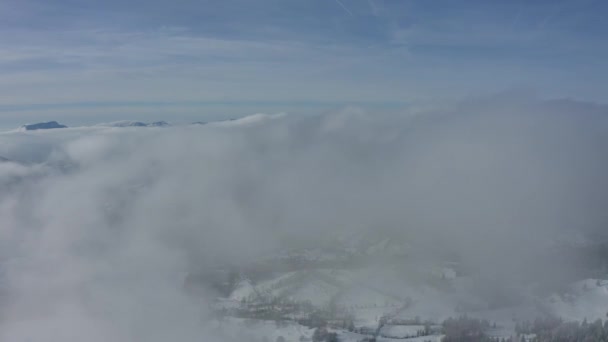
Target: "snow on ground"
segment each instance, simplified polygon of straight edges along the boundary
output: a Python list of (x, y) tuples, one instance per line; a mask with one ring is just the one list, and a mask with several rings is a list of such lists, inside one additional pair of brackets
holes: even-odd
[(451, 296), (429, 287), (411, 293), (412, 303), (395, 315), (395, 318), (404, 319), (413, 319), (418, 316), (421, 320), (429, 320), (438, 323), (450, 317), (456, 317), (460, 314), (455, 310), (456, 306), (455, 299)]
[[(290, 342), (311, 341), (315, 330), (292, 322), (287, 322), (277, 323), (273, 321), (268, 321), (248, 319), (231, 318), (227, 318), (220, 321), (215, 321), (212, 327), (212, 332), (216, 335), (227, 340), (255, 342), (260, 341), (269, 341), (274, 342), (280, 337), (284, 338), (286, 342)], [(393, 342), (401, 341), (412, 342), (439, 342), (442, 336), (437, 335), (427, 336), (404, 338), (378, 337), (376, 341)], [(339, 334), (339, 340), (343, 342), (357, 342), (372, 336), (339, 330), (330, 330)], [(394, 331), (399, 333), (399, 330)]]
[[(303, 326), (293, 322), (279, 322), (250, 319), (230, 318), (226, 318), (215, 322), (212, 324), (212, 332), (216, 335), (227, 340), (234, 341), (246, 341), (250, 342), (265, 341), (275, 342), (281, 335), (287, 342), (311, 341), (314, 329)], [(424, 326), (408, 326), (406, 327), (394, 327), (390, 332), (394, 333), (395, 338), (378, 336), (377, 341), (392, 342), (402, 341), (411, 342), (439, 342), (443, 336), (437, 335), (415, 337), (417, 328), (424, 329)], [(357, 342), (372, 336), (340, 330), (330, 329), (333, 332), (337, 333), (341, 342)], [(406, 336), (412, 336), (414, 337), (405, 338)], [(414, 334), (409, 335), (409, 331)]]
[[(380, 318), (384, 316), (398, 320), (413, 320), (417, 318), (422, 322), (429, 320), (437, 324), (450, 317), (457, 317), (465, 314), (473, 318), (483, 319), (496, 324), (490, 334), (495, 337), (507, 337), (512, 335), (517, 321), (531, 321), (548, 313), (552, 313), (566, 320), (594, 320), (598, 318), (605, 318), (608, 311), (608, 280), (589, 279), (575, 283), (567, 293), (553, 296), (545, 302), (538, 302), (497, 309), (487, 309), (488, 305), (475, 295), (472, 280), (465, 277), (458, 277), (446, 280), (448, 286), (444, 288), (421, 284), (407, 276), (390, 275), (391, 268), (378, 270), (345, 270), (323, 269), (288, 272), (274, 278), (254, 284), (247, 280), (241, 281), (229, 299), (238, 303), (242, 298), (249, 299), (257, 295), (288, 298), (301, 301), (309, 301), (317, 307), (322, 307), (330, 303), (335, 303), (353, 313), (356, 327), (377, 327)], [(403, 327), (390, 329), (411, 329)]]
[(301, 272), (287, 272), (278, 277), (264, 281), (262, 281), (254, 285), (247, 279), (239, 282), (229, 298), (237, 300), (246, 299), (251, 299), (257, 296), (280, 296), (280, 290), (296, 284), (298, 280), (298, 274)]
[[(399, 342), (397, 341), (406, 342), (440, 342), (443, 336), (444, 335), (432, 335), (428, 336), (424, 336), (407, 338), (396, 338), (382, 337), (380, 336), (376, 338), (376, 342)], [(339, 336), (339, 340), (342, 342), (356, 342), (361, 341), (372, 336), (355, 333), (344, 331), (336, 331)]]
[(330, 299), (337, 294), (339, 290), (336, 286), (326, 283), (322, 281), (313, 281), (305, 283), (295, 291), (289, 295), (289, 299), (290, 298), (297, 301), (310, 301), (313, 305), (320, 306), (324, 305), (329, 303)]
[(298, 342), (303, 338), (310, 341), (314, 330), (296, 323), (290, 322), (277, 323), (273, 321), (256, 320), (252, 319), (227, 318), (220, 321), (214, 322), (213, 332), (217, 335), (228, 340), (241, 341), (274, 341), (281, 336), (288, 342)]
[(395, 342), (399, 341), (414, 342), (439, 342), (443, 339), (443, 335), (433, 335), (431, 336), (425, 336), (415, 337), (404, 339), (397, 339), (383, 338), (381, 337), (377, 339), (377, 342)]
[[(358, 323), (362, 325), (376, 324), (381, 316), (386, 315), (403, 319), (413, 319), (417, 317), (423, 320), (429, 319), (435, 322), (440, 322), (448, 317), (459, 315), (455, 312), (456, 300), (452, 296), (431, 287), (418, 284), (415, 279), (418, 275), (410, 277), (395, 275), (394, 269), (381, 269), (349, 270), (322, 269), (287, 272), (277, 277), (253, 284), (247, 280), (241, 281), (231, 295), (230, 299), (236, 301), (254, 299), (259, 296), (288, 298), (300, 301), (309, 301), (317, 307), (323, 307), (332, 302), (348, 310), (353, 313)], [(382, 282), (377, 281), (382, 278)]]
[(482, 310), (473, 312), (466, 314), (470, 317), (488, 321), (492, 324), (496, 323), (496, 327), (490, 329), (487, 333), (489, 336), (499, 338), (507, 338), (515, 335), (515, 326), (518, 321), (532, 321), (539, 317), (543, 317), (545, 314), (533, 305), (521, 305), (511, 307), (492, 310)]
[(271, 279), (254, 284), (247, 280), (241, 281), (231, 295), (230, 299), (235, 300), (250, 299), (254, 299), (261, 296), (281, 298), (287, 298), (298, 301), (310, 301), (313, 305), (320, 306), (327, 305), (331, 299), (340, 291), (342, 283), (330, 270), (305, 270), (286, 273), (276, 278)]
[(366, 308), (385, 307), (390, 310), (394, 310), (395, 307), (400, 307), (404, 305), (405, 301), (395, 297), (386, 295), (364, 285), (355, 285), (345, 290), (339, 295), (338, 304), (345, 307), (352, 309)]
[(417, 337), (420, 332), (425, 330), (425, 325), (385, 325), (380, 331), (380, 336), (384, 337), (402, 339), (404, 338)]

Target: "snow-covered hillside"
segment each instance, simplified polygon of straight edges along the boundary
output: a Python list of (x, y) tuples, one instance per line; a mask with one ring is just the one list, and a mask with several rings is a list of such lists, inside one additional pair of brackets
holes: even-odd
[[(455, 271), (453, 263), (419, 263), (417, 258), (408, 259), (406, 251), (401, 248), (387, 248), (389, 242), (381, 241), (364, 248), (349, 248), (349, 252), (340, 256), (350, 255), (356, 258), (366, 256), (372, 261), (354, 266), (316, 267), (332, 260), (331, 253), (319, 253), (324, 256), (320, 261), (309, 255), (308, 251), (276, 254), (277, 260), (300, 258), (306, 266), (299, 270), (278, 272), (256, 281), (244, 277), (238, 282), (222, 307), (255, 317), (255, 310), (260, 310), (262, 303), (275, 303), (275, 308), (280, 308), (284, 299), (289, 306), (295, 303), (309, 303), (311, 312), (320, 309), (331, 323), (332, 315), (337, 322), (336, 330), (343, 341), (359, 341), (370, 335), (377, 334), (378, 341), (389, 341), (396, 339), (428, 341), (417, 336), (426, 324), (437, 325), (449, 318), (465, 315), (471, 318), (491, 322), (492, 326), (486, 333), (495, 338), (508, 338), (516, 335), (517, 322), (532, 321), (539, 317), (561, 317), (567, 320), (590, 320), (605, 317), (608, 306), (608, 281), (591, 279), (575, 283), (567, 293), (552, 296), (549, 300), (535, 296), (524, 289), (518, 289), (524, 297), (518, 302), (498, 304), (480, 289), (479, 279), (469, 275), (462, 275)], [(338, 329), (342, 321), (352, 320), (354, 330)], [(301, 308), (286, 317), (293, 319), (307, 316)], [(392, 255), (392, 258), (377, 258), (383, 255)], [(429, 335), (431, 341), (438, 337)], [(273, 310), (272, 305), (264, 310)]]

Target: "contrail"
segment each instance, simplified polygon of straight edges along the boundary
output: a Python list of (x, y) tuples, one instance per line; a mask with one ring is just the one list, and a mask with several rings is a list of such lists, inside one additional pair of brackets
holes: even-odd
[(339, 0), (335, 0), (337, 4), (339, 4), (346, 12), (350, 14), (350, 16), (354, 16), (352, 12)]

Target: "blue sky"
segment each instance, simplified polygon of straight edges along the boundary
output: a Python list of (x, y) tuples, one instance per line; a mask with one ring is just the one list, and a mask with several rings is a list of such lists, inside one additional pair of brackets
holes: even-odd
[(1, 0), (0, 5), (0, 127), (55, 118), (71, 125), (122, 119), (159, 120), (181, 122), (224, 118), (262, 112), (317, 112), (350, 105), (377, 110), (386, 110), (513, 90), (531, 92), (543, 97), (569, 98), (606, 103), (608, 46), (608, 3), (600, 0), (557, 1), (429, 0), (145, 0)]

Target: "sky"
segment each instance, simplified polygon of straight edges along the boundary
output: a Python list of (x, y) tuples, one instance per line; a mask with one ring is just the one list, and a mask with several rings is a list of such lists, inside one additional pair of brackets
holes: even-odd
[(178, 125), (162, 128), (73, 127), (65, 129), (0, 132), (0, 341), (198, 341), (209, 333), (206, 306), (218, 295), (210, 289), (195, 301), (184, 292), (184, 275), (216, 268), (218, 260), (238, 265), (288, 248), (319, 244), (329, 235), (369, 233), (405, 238), (431, 259), (448, 250), (462, 256), (462, 262), (483, 276), (506, 281), (569, 279), (586, 265), (566, 265), (536, 257), (555, 243), (605, 238), (608, 217), (608, 163), (605, 156), (608, 145), (608, 51), (605, 1), (381, 0), (128, 0), (0, 0), (0, 131), (28, 123), (56, 120), (71, 127), (119, 120), (186, 122), (246, 118), (206, 125)]
[(0, 127), (13, 127), (26, 123), (53, 120), (72, 125), (127, 119), (184, 122), (235, 117), (257, 113), (315, 113), (353, 106), (387, 112), (487, 94), (514, 91), (532, 92), (543, 98), (563, 98), (606, 103), (608, 46), (605, 42), (608, 26), (605, 20), (608, 4), (599, 0), (561, 1), (427, 0), (175, 0), (106, 0), (0, 0)]

